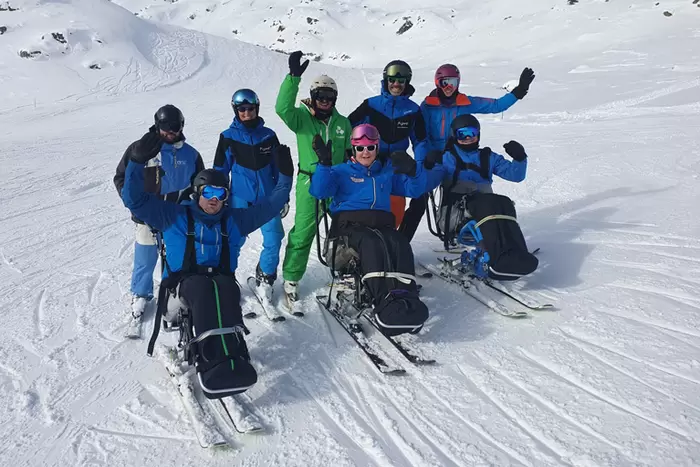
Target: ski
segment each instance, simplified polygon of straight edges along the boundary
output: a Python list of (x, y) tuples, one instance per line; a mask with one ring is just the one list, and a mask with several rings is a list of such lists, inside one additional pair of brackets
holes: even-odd
[[(459, 277), (449, 273), (442, 268), (431, 265), (422, 265), (427, 269), (432, 272), (438, 277), (449, 283), (455, 284), (461, 287), (464, 292), (481, 303), (486, 306), (492, 311), (509, 318), (524, 318), (529, 316), (528, 312), (521, 310), (514, 310), (510, 309), (490, 298), (479, 289), (479, 282), (475, 282), (467, 277)], [(444, 264), (447, 262), (444, 260), (439, 260)]]
[(240, 434), (250, 434), (263, 432), (264, 428), (260, 420), (240, 399), (241, 395), (235, 395), (219, 399), (218, 404), (227, 418), (234, 430)]
[(257, 301), (262, 309), (265, 315), (270, 321), (277, 322), (281, 322), (287, 319), (277, 311), (275, 307), (266, 304), (262, 298), (258, 295), (257, 290), (257, 285), (255, 277), (251, 276), (246, 281), (249, 288), (252, 293), (255, 297)]
[(528, 309), (535, 311), (550, 310), (554, 309), (554, 305), (549, 303), (537, 303), (532, 301), (528, 298), (517, 292), (506, 290), (504, 287), (497, 285), (491, 280), (482, 280), (483, 283), (490, 288), (506, 296)]
[(415, 273), (417, 277), (426, 278), (432, 278), (433, 274), (433, 273), (424, 268), (423, 266), (417, 263), (415, 265)]
[(228, 442), (224, 436), (216, 426), (215, 422), (210, 414), (205, 411), (203, 407), (197, 399), (192, 382), (187, 373), (181, 370), (177, 357), (177, 352), (174, 348), (169, 351), (162, 347), (158, 347), (158, 356), (165, 367), (172, 383), (177, 391), (178, 395), (187, 414), (190, 419), (192, 426), (199, 443), (202, 448), (211, 448), (228, 446)]
[(333, 317), (350, 336), (365, 354), (371, 362), (381, 373), (389, 375), (402, 375), (406, 373), (406, 370), (396, 365), (393, 366), (388, 363), (379, 355), (380, 351), (375, 346), (369, 337), (363, 333), (361, 325), (354, 320), (350, 320), (341, 313), (340, 309), (340, 303), (336, 301), (327, 307), (328, 296), (318, 295), (316, 297), (319, 306)]
[(436, 364), (435, 360), (422, 357), (418, 353), (410, 344), (403, 341), (400, 336), (393, 337), (383, 334), (379, 326), (374, 317), (367, 316), (367, 313), (362, 313), (344, 294), (339, 300), (340, 303), (351, 307), (368, 322), (404, 357), (410, 362), (416, 365), (427, 365)]

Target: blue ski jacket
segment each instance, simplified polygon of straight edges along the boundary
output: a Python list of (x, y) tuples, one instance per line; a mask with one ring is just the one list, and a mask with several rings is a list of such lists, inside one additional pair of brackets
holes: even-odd
[(318, 199), (333, 198), (330, 209), (332, 215), (342, 211), (369, 210), (380, 210), (391, 212), (390, 201), (390, 195), (416, 198), (433, 189), (440, 184), (444, 172), (424, 169), (422, 164), (417, 164), (415, 177), (410, 177), (405, 174), (394, 174), (394, 169), (390, 161), (383, 163), (376, 159), (368, 169), (359, 163), (349, 160), (342, 164), (327, 166), (319, 164), (311, 181), (310, 194)]
[(440, 100), (436, 90), (433, 90), (430, 95), (425, 98), (420, 107), (424, 117), (430, 148), (436, 150), (443, 150), (450, 135), (450, 125), (457, 116), (465, 114), (482, 114), (499, 113), (508, 109), (518, 100), (511, 92), (497, 99), (469, 96), (459, 93), (451, 100), (451, 104)]
[(387, 155), (394, 151), (406, 151), (411, 141), (415, 160), (423, 160), (428, 148), (425, 146), (426, 136), (425, 122), (420, 107), (409, 98), (414, 93), (414, 89), (409, 83), (403, 95), (399, 96), (392, 96), (386, 89), (382, 80), (382, 91), (380, 95), (367, 99), (354, 111), (348, 117), (353, 128), (364, 123), (370, 123), (378, 129), (380, 136), (380, 154)]
[[(277, 184), (266, 199), (251, 207), (239, 209), (226, 206), (214, 215), (205, 213), (195, 201), (188, 201), (181, 204), (168, 203), (145, 191), (143, 169), (144, 165), (131, 160), (127, 167), (125, 183), (122, 192), (122, 198), (125, 205), (136, 216), (163, 233), (163, 238), (166, 245), (166, 260), (170, 269), (173, 273), (181, 270), (184, 258), (187, 234), (187, 209), (191, 212), (194, 222), (195, 246), (197, 265), (213, 267), (219, 266), (223, 242), (229, 242), (230, 263), (233, 267), (237, 262), (236, 254), (242, 237), (256, 230), (278, 214), (288, 200), (292, 184), (292, 178), (279, 173)], [(227, 238), (221, 234), (221, 222), (226, 222)]]
[[(481, 168), (481, 158), (479, 149), (469, 151), (465, 151), (455, 146), (453, 149), (460, 159), (460, 170), (458, 176), (458, 180), (463, 181), (470, 181), (480, 184), (492, 184), (494, 174), (506, 180), (513, 182), (520, 182), (524, 180), (526, 176), (527, 164), (527, 157), (524, 161), (507, 160), (501, 155), (492, 151), (489, 158), (489, 164), (488, 177), (486, 180), (478, 171), (466, 168), (468, 164), (476, 167)], [(443, 160), (442, 165), (436, 165), (434, 170), (441, 170), (444, 175), (444, 182), (451, 182), (457, 168), (458, 162), (454, 154), (448, 150), (443, 155)]]
[(247, 128), (236, 116), (228, 129), (221, 132), (215, 155), (213, 167), (217, 170), (224, 172), (230, 178), (230, 186), (232, 195), (251, 204), (256, 204), (272, 192), (277, 183), (278, 171), (273, 162), (273, 151), (280, 144), (274, 131), (264, 126), (263, 118), (258, 118), (258, 124), (253, 128)]

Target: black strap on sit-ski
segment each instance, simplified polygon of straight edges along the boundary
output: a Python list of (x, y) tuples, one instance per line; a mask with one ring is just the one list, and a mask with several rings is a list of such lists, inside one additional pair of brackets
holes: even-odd
[(154, 328), (147, 349), (147, 355), (152, 356), (155, 345), (160, 329), (162, 317), (167, 306), (167, 294), (170, 289), (174, 289), (182, 278), (190, 272), (192, 265), (196, 265), (195, 239), (194, 220), (189, 209), (186, 209), (187, 217), (187, 236), (182, 267), (179, 271), (173, 273), (163, 256), (162, 260), (169, 275), (161, 281), (158, 296), (158, 301), (154, 323)]

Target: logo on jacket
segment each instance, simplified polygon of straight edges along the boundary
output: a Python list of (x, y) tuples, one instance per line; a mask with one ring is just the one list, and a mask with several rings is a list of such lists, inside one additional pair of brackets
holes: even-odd
[(345, 131), (344, 130), (341, 126), (337, 126), (336, 129), (336, 136), (343, 136), (345, 135)]
[(364, 182), (364, 178), (359, 178), (353, 177), (351, 176), (350, 178), (353, 182), (358, 183), (362, 183)]
[(270, 145), (268, 146), (262, 147), (262, 145), (259, 149), (261, 155), (266, 155), (270, 154), (272, 150), (272, 146)]
[(400, 129), (404, 129), (409, 127), (409, 122), (407, 121), (397, 121), (396, 123), (396, 127)]

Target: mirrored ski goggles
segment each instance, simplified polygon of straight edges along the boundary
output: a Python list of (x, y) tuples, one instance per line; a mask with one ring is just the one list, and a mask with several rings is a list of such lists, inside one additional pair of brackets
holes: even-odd
[(408, 79), (403, 77), (399, 77), (389, 76), (387, 78), (389, 83), (392, 84), (396, 83), (399, 84), (404, 84), (406, 83)]
[(158, 121), (158, 129), (167, 132), (174, 133), (179, 133), (182, 129), (182, 123), (179, 121)]
[(214, 186), (210, 185), (205, 185), (201, 191), (201, 196), (208, 200), (215, 199), (224, 202), (228, 197), (229, 192), (227, 188)]
[(358, 146), (353, 146), (353, 149), (357, 152), (363, 152), (365, 149), (370, 152), (375, 150), (376, 148), (377, 150), (377, 145), (365, 145), (367, 146), (360, 145), (356, 145)]
[(237, 111), (241, 113), (249, 112), (253, 112), (256, 110), (256, 106), (240, 105), (236, 107)]
[(464, 127), (456, 130), (455, 133), (457, 139), (460, 140), (465, 140), (463, 139), (478, 137), (479, 135), (479, 129), (472, 127)]
[(438, 82), (439, 87), (441, 88), (445, 88), (449, 86), (453, 86), (451, 87), (456, 88), (458, 87), (460, 82), (460, 78), (454, 77), (449, 77), (445, 78), (441, 78)]

